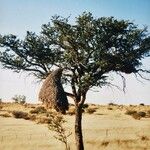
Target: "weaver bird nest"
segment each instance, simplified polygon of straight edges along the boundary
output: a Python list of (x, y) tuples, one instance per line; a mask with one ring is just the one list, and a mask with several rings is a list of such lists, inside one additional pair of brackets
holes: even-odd
[(48, 108), (53, 108), (57, 111), (63, 113), (64, 115), (66, 111), (66, 109), (67, 111), (69, 106), (67, 97), (62, 85), (61, 81), (62, 73), (63, 69), (59, 68), (60, 69), (57, 69), (53, 71), (48, 75), (43, 84), (39, 93), (39, 100), (43, 102), (46, 106)]

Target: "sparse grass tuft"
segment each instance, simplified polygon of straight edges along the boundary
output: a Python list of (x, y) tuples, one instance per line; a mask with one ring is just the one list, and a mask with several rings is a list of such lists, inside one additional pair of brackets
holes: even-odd
[(42, 124), (47, 124), (51, 122), (51, 118), (44, 116), (40, 117), (37, 118), (37, 123)]
[(142, 136), (139, 138), (143, 141), (146, 141), (150, 139), (148, 137), (143, 135), (144, 136)]
[(138, 112), (134, 110), (128, 110), (124, 113), (127, 115), (132, 115)]
[(101, 144), (101, 145), (106, 147), (107, 145), (108, 147), (109, 141), (103, 141)]
[(73, 116), (71, 115), (75, 115), (75, 107), (70, 107), (67, 113), (67, 114)]
[(46, 113), (47, 111), (43, 106), (39, 106), (29, 112), (32, 114), (37, 114)]
[(133, 116), (132, 117), (137, 120), (140, 120), (142, 117), (139, 115), (141, 114), (135, 113), (131, 115)]
[(109, 110), (113, 110), (113, 108), (111, 107), (106, 108)]
[(29, 114), (29, 118), (31, 121), (35, 121), (37, 117), (35, 117), (37, 116), (33, 114)]
[(12, 116), (8, 113), (3, 113), (1, 114), (0, 115), (2, 117), (6, 117), (4, 118), (10, 117)]
[(146, 117), (149, 118), (150, 118), (150, 110), (148, 110), (146, 114)]
[(98, 108), (87, 108), (86, 111), (88, 114), (92, 114), (97, 111), (95, 110)]
[(134, 119), (140, 120), (141, 118), (146, 116), (146, 113), (142, 111), (138, 112), (134, 110), (127, 110), (125, 114), (127, 115), (131, 115)]

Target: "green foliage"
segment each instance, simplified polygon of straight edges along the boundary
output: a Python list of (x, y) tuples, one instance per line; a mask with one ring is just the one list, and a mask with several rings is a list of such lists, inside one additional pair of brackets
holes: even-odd
[(64, 18), (57, 16), (52, 17), (52, 22), (43, 25), (42, 28), (41, 34), (38, 35), (33, 32), (28, 31), (24, 40), (20, 40), (14, 35), (10, 35), (0, 36), (0, 46), (4, 48), (0, 53), (0, 60), (5, 68), (11, 69), (18, 72), (22, 70), (31, 72), (39, 78), (43, 79), (47, 76), (51, 69), (51, 67), (55, 66), (64, 68), (67, 73), (64, 73), (64, 81), (69, 83), (72, 79), (72, 85), (77, 86), (80, 92), (86, 92), (90, 88), (94, 86), (102, 86), (110, 83), (107, 81), (108, 77), (108, 73), (113, 71), (117, 72), (130, 73), (136, 73), (143, 70), (140, 69), (142, 65), (141, 60), (145, 57), (149, 57), (150, 43), (150, 38), (147, 33), (147, 28), (139, 29), (137, 25), (127, 20), (118, 20), (113, 17), (106, 17), (94, 18), (91, 13), (85, 12), (76, 18), (75, 24), (69, 24), (68, 18)]
[(84, 93), (90, 88), (94, 86), (102, 86), (109, 83), (107, 81), (108, 76), (107, 74), (112, 71), (128, 73), (137, 73), (141, 65), (141, 59), (146, 56), (149, 56), (149, 51), (150, 47), (149, 45), (150, 37), (146, 35), (148, 29), (138, 29), (137, 25), (136, 25), (131, 22), (123, 20), (118, 20), (113, 17), (103, 17), (95, 19), (91, 13), (85, 13), (85, 12), (76, 18), (76, 23), (72, 25), (68, 23), (68, 19), (63, 18), (59, 16), (54, 16), (52, 19), (52, 23), (44, 24), (42, 27), (42, 31), (40, 35), (36, 35), (36, 34), (32, 32), (28, 32), (24, 40), (20, 40), (14, 35), (8, 35), (0, 37), (0, 46), (6, 48), (6, 51), (1, 51), (0, 56), (0, 60), (5, 68), (13, 69), (17, 72), (21, 70), (30, 71), (34, 73), (38, 78), (45, 78), (50, 70), (52, 66), (58, 66), (64, 68), (68, 73), (64, 75), (64, 81), (69, 83), (72, 79), (72, 87), (77, 86), (80, 93), (78, 93), (79, 97), (81, 92)]

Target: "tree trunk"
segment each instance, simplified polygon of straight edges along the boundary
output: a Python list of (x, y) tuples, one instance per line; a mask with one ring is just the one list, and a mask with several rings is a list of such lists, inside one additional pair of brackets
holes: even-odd
[(77, 150), (84, 150), (84, 147), (82, 133), (82, 105), (76, 105), (75, 108), (76, 106), (75, 120), (75, 137)]

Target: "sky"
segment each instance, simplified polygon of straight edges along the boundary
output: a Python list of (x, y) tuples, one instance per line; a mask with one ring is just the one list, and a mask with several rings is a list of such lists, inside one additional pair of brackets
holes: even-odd
[[(70, 19), (73, 23), (75, 17), (81, 14), (85, 11), (90, 12), (96, 17), (106, 17), (113, 16), (118, 19), (123, 19), (132, 21), (136, 24), (138, 24), (140, 28), (144, 27), (147, 24), (149, 32), (150, 30), (150, 0), (0, 0), (0, 34), (4, 35), (7, 34), (14, 34), (23, 39), (26, 34), (26, 31), (32, 31), (38, 33), (41, 31), (41, 25), (49, 22), (52, 16), (56, 14), (65, 17), (71, 16)], [(150, 104), (150, 82), (142, 80), (142, 83), (136, 80), (133, 75), (126, 76), (126, 83), (127, 85), (125, 93), (117, 89), (108, 87), (98, 88), (93, 89), (88, 92), (87, 98), (86, 102), (91, 103), (106, 104), (112, 102), (122, 104), (137, 104), (141, 103)], [(4, 70), (0, 65), (0, 98), (4, 101), (9, 101), (15, 95), (25, 95), (27, 98), (27, 102), (38, 103), (38, 93), (40, 89), (42, 83), (37, 82), (35, 78), (25, 73), (21, 73), (17, 74), (10, 70)], [(121, 80), (117, 77), (113, 76), (114, 80), (113, 82), (121, 86), (122, 84)], [(149, 69), (150, 59), (145, 59), (147, 60), (143, 60), (144, 65)], [(150, 78), (150, 74), (146, 76)], [(69, 90), (66, 86), (65, 89)]]

